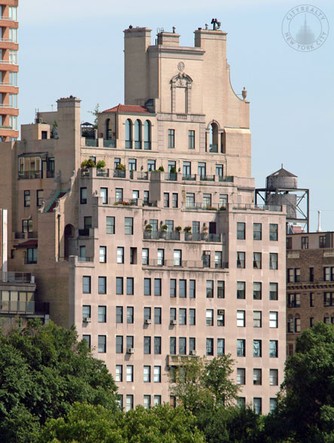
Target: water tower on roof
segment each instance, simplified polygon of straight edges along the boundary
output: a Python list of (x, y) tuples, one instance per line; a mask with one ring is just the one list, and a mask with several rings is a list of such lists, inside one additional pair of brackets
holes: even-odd
[(309, 189), (298, 188), (297, 176), (284, 169), (283, 166), (277, 171), (266, 177), (266, 188), (257, 188), (255, 191), (255, 204), (264, 204), (268, 206), (277, 206), (286, 205), (287, 216), (288, 233), (298, 232), (302, 231), (309, 232)]

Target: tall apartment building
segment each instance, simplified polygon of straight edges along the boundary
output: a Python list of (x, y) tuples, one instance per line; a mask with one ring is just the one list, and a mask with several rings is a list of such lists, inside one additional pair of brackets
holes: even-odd
[(36, 277), (38, 300), (50, 303), (50, 317), (65, 326), (74, 325), (99, 358), (103, 359), (114, 376), (125, 408), (129, 409), (138, 403), (147, 406), (170, 400), (169, 376), (186, 358), (211, 357), (230, 353), (235, 361), (235, 379), (240, 386), (240, 402), (254, 405), (255, 411), (267, 413), (275, 404), (275, 395), (282, 380), (286, 348), (285, 311), (285, 213), (280, 206), (258, 206), (254, 204), (254, 181), (251, 176), (251, 151), (248, 102), (233, 91), (226, 59), (226, 34), (218, 29), (196, 29), (194, 47), (181, 46), (176, 32), (160, 32), (152, 46), (150, 29), (131, 27), (125, 30), (125, 102), (99, 113), (97, 128), (80, 124), (80, 100), (72, 97), (58, 99), (57, 111), (38, 113), (36, 123), (22, 126), (22, 142), (2, 143), (0, 185), (7, 186), (8, 192), (0, 194), (0, 206), (9, 208), (9, 224), (11, 228), (9, 266), (18, 270), (33, 272)]
[(287, 337), (288, 355), (294, 352), (297, 336), (305, 329), (311, 327), (317, 322), (334, 323), (334, 232), (304, 232), (287, 236)]
[(18, 105), (18, 84), (17, 80), (18, 70), (18, 63), (17, 58), (18, 48), (17, 31), (18, 27), (17, 14), (18, 0), (0, 0), (0, 141), (6, 141), (15, 140), (18, 136), (18, 116), (19, 112)]

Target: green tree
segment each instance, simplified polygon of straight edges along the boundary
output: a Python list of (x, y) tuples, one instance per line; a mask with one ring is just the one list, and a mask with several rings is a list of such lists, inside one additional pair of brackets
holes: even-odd
[(2, 439), (8, 443), (34, 442), (41, 425), (49, 418), (57, 418), (67, 413), (74, 402), (87, 402), (93, 404), (99, 404), (113, 411), (117, 409), (116, 387), (112, 378), (103, 362), (93, 358), (85, 342), (78, 342), (75, 330), (62, 328), (51, 322), (46, 325), (37, 322), (33, 322), (23, 329), (19, 328), (13, 330), (6, 334), (0, 331), (0, 434)]
[(318, 323), (313, 328), (305, 330), (300, 336), (297, 341), (295, 354), (287, 359), (285, 370), (285, 379), (280, 393), (277, 412), (268, 417), (266, 429), (269, 436), (267, 441), (285, 441), (288, 437), (290, 441), (303, 442), (317, 442), (334, 441), (333, 435), (334, 425), (334, 326)]

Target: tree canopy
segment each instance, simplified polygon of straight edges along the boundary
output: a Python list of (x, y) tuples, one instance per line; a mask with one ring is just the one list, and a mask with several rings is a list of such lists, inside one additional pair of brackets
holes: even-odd
[(38, 322), (33, 322), (22, 328), (16, 328), (7, 333), (0, 331), (0, 433), (2, 441), (19, 443), (33, 441), (48, 418), (56, 418), (66, 414), (74, 402), (85, 402), (95, 405), (100, 405), (114, 412), (117, 408), (117, 397), (115, 384), (104, 363), (92, 357), (85, 342), (78, 342), (75, 329), (67, 329), (57, 326), (51, 322), (45, 325)]

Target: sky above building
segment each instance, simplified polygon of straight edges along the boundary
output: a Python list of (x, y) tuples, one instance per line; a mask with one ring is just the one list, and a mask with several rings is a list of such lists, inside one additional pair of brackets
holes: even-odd
[[(199, 27), (211, 26), (211, 18), (217, 18), (221, 23), (221, 29), (227, 33), (227, 56), (231, 69), (231, 83), (236, 93), (241, 94), (242, 88), (246, 87), (251, 106), (252, 154), (252, 171), (258, 188), (265, 187), (266, 177), (283, 166), (298, 177), (298, 188), (310, 188), (310, 228), (315, 231), (318, 226), (318, 211), (321, 211), (321, 230), (334, 230), (334, 84), (334, 2), (330, 0), (318, 0), (313, 10), (302, 13), (295, 8), (303, 3), (290, 0), (211, 0), (207, 2), (191, 0), (160, 2), (149, 0), (116, 2), (111, 0), (56, 0), (21, 0), (19, 9), (20, 123), (32, 123), (36, 110), (45, 111), (55, 110), (57, 98), (73, 95), (81, 99), (82, 121), (93, 121), (92, 112), (98, 103), (100, 111), (123, 102), (123, 30), (130, 26), (144, 26), (152, 29), (152, 40), (159, 30), (171, 31), (174, 25), (182, 46), (193, 46), (193, 31)], [(289, 41), (289, 34), (299, 40), (299, 44)], [(312, 39), (318, 37), (319, 48), (315, 42), (311, 49)]]

